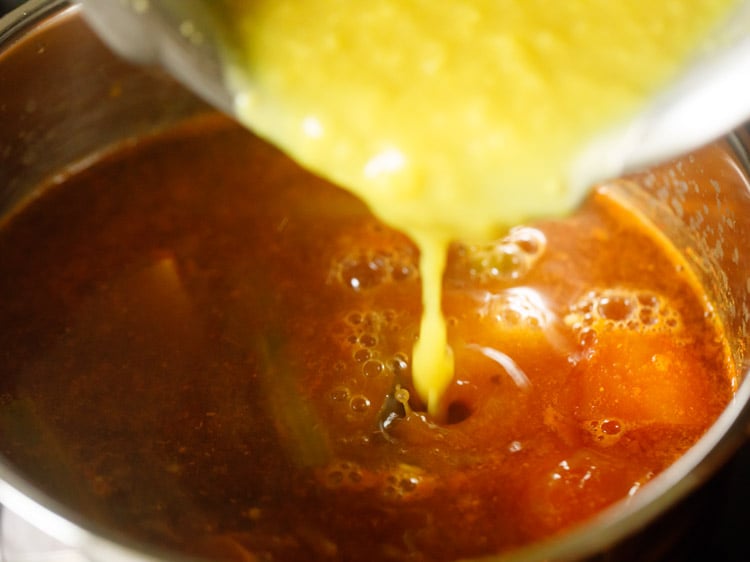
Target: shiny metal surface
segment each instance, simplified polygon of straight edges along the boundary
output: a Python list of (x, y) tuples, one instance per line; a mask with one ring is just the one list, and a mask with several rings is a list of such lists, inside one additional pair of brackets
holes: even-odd
[[(583, 198), (592, 183), (637, 170), (702, 146), (741, 124), (750, 117), (750, 99), (744, 94), (750, 86), (750, 1), (737, 1), (726, 21), (721, 23), (707, 41), (707, 48), (701, 49), (675, 77), (634, 115), (602, 132), (587, 143), (569, 171), (568, 179), (578, 199)], [(194, 91), (229, 114), (233, 113), (232, 95), (226, 89), (217, 51), (221, 36), (206, 9), (205, 0), (82, 0), (87, 17), (101, 35), (121, 55), (142, 62), (161, 65)]]
[[(158, 69), (135, 68), (110, 52), (90, 30), (80, 16), (80, 8), (72, 2), (61, 0), (32, 0), (0, 19), (0, 216), (4, 215), (27, 197), (33, 197), (35, 185), (51, 178), (60, 180), (98, 155), (139, 137), (162, 130), (179, 121), (213, 110)], [(69, 546), (89, 560), (101, 562), (175, 560), (180, 558), (131, 545), (113, 530), (95, 529), (46, 495), (0, 458), (0, 503), (50, 536)]]
[[(164, 129), (180, 121), (213, 110), (156, 68), (129, 65), (106, 49), (82, 19), (79, 7), (64, 0), (33, 0), (0, 21), (0, 217), (11, 211), (46, 178), (62, 179), (91, 160), (138, 137)], [(635, 183), (614, 185), (615, 195), (634, 207), (668, 236), (688, 259), (708, 287), (726, 326), (738, 364), (746, 366), (750, 358), (748, 343), (750, 324), (750, 286), (747, 281), (750, 261), (750, 206), (746, 149), (750, 144), (747, 133), (739, 132), (726, 146), (726, 168), (712, 190), (698, 190), (677, 173), (672, 184), (638, 187)], [(538, 545), (494, 560), (565, 560), (589, 557), (593, 560), (659, 560), (680, 534), (693, 527), (697, 503), (680, 503), (698, 488), (707, 492), (711, 501), (728, 492), (704, 485), (746, 439), (750, 422), (750, 380), (743, 379), (734, 402), (695, 448), (626, 504), (618, 504), (588, 525), (562, 539)], [(101, 529), (80, 518), (66, 506), (40, 492), (36, 484), (17, 472), (6, 460), (0, 459), (0, 503), (69, 547), (79, 559), (102, 562), (177, 561), (179, 557), (130, 542), (115, 529)]]
[(160, 65), (193, 91), (211, 103), (229, 114), (233, 113), (233, 101), (231, 93), (225, 88), (223, 73), (217, 51), (217, 40), (212, 34), (213, 30), (207, 23), (210, 19), (205, 3), (197, 0), (128, 0), (124, 1), (90, 0), (81, 0), (87, 20), (114, 51), (126, 58), (142, 64)]

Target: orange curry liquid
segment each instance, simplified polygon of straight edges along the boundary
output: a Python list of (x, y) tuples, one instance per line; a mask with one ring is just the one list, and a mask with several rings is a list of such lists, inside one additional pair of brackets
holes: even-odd
[(406, 237), (380, 224), (356, 198), (316, 178), (243, 130), (218, 118), (119, 150), (50, 188), (8, 218), (0, 232), (2, 268), (0, 310), (0, 451), (52, 496), (93, 521), (147, 543), (222, 560), (446, 560), (501, 552), (558, 533), (635, 492), (687, 450), (706, 430), (732, 397), (732, 367), (720, 327), (689, 270), (641, 221), (599, 190), (572, 217), (519, 227), (491, 245), (453, 244), (444, 280), (444, 305), (457, 373), (446, 394), (447, 422), (436, 425), (422, 410), (410, 383), (410, 353), (418, 333), (421, 308), (417, 249)]

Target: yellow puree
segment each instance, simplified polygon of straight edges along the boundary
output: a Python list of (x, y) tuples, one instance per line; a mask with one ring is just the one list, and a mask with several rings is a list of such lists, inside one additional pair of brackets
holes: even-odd
[(567, 180), (573, 160), (586, 143), (604, 129), (628, 117), (681, 66), (735, 1), (721, 0), (213, 0), (227, 39), (228, 80), (236, 95), (236, 112), (245, 124), (287, 151), (295, 160), (360, 196), (383, 221), (411, 236), (420, 248), (424, 307), (420, 337), (414, 349), (412, 364), (414, 386), (433, 414), (439, 412), (440, 398), (453, 377), (453, 361), (441, 308), (441, 286), (447, 246), (454, 239), (485, 239), (497, 236), (502, 229), (533, 217), (564, 214), (578, 202)]

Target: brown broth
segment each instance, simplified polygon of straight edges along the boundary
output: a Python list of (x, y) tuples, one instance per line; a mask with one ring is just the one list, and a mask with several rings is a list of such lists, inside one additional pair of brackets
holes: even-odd
[(307, 173), (243, 130), (217, 119), (125, 147), (50, 187), (4, 222), (0, 242), (0, 451), (46, 492), (93, 521), (152, 544), (225, 560), (445, 560), (504, 551), (559, 532), (634, 492), (686, 451), (724, 408), (732, 394), (731, 367), (722, 334), (687, 267), (640, 220), (597, 191), (572, 218), (524, 226), (492, 246), (453, 245), (446, 274), (444, 304), (457, 373), (445, 399), (446, 420), (438, 425), (422, 413), (412, 391), (408, 408), (396, 399), (397, 388), (410, 389), (409, 354), (418, 332), (420, 291), (416, 249), (405, 237), (379, 224), (357, 199)]

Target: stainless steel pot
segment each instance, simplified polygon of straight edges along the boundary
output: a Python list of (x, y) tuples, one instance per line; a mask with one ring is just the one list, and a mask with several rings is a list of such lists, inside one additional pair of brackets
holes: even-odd
[[(750, 357), (748, 330), (750, 326), (750, 249), (746, 242), (750, 237), (750, 165), (747, 154), (750, 137), (740, 130), (719, 145), (720, 170), (701, 166), (701, 153), (683, 162), (692, 168), (688, 178), (681, 165), (672, 166), (666, 180), (655, 182), (649, 173), (605, 187), (625, 204), (633, 207), (658, 228), (682, 252), (706, 286), (725, 327), (737, 364), (742, 366), (736, 398), (701, 441), (680, 460), (628, 501), (616, 505), (583, 527), (559, 538), (495, 559), (516, 561), (577, 559), (589, 557), (611, 560), (657, 559), (662, 547), (695, 522), (690, 504), (699, 489), (710, 496), (717, 490), (704, 485), (746, 438), (750, 416), (750, 383), (744, 371)], [(133, 66), (111, 54), (88, 28), (75, 4), (64, 0), (33, 0), (0, 21), (0, 218), (33, 193), (41, 182), (64, 177), (107, 151), (135, 139), (213, 110), (158, 69)], [(180, 560), (180, 556), (130, 541), (115, 529), (101, 529), (81, 517), (58, 499), (41, 493), (39, 484), (16, 470), (9, 460), (0, 459), (0, 502), (15, 513), (76, 550), (83, 560), (106, 561)]]

